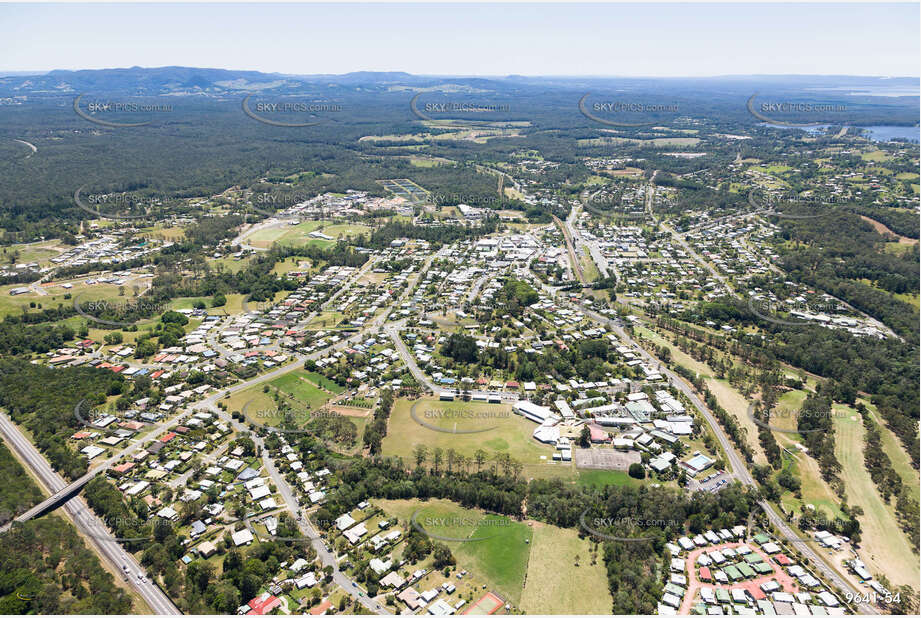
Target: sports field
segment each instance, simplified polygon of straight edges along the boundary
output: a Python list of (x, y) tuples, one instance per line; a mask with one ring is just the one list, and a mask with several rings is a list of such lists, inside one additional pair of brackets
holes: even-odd
[[(369, 233), (372, 229), (365, 225), (357, 223), (336, 223), (327, 220), (321, 221), (310, 220), (302, 222), (295, 225), (279, 225), (258, 230), (246, 238), (246, 242), (255, 247), (267, 248), (274, 244), (285, 246), (301, 246), (309, 244), (316, 244), (322, 246), (332, 246), (340, 237), (345, 238)], [(313, 232), (321, 233), (330, 238), (326, 238), (311, 236)]]
[(504, 601), (492, 592), (488, 592), (468, 607), (463, 613), (463, 615), (491, 615), (500, 609)]
[[(498, 453), (507, 453), (514, 459), (524, 464), (536, 464), (541, 462), (540, 456), (545, 455), (549, 461), (555, 451), (553, 447), (541, 444), (532, 439), (531, 435), (536, 425), (520, 416), (513, 413), (510, 405), (466, 402), (457, 401), (445, 402), (428, 397), (414, 401), (403, 399), (396, 400), (389, 420), (388, 431), (382, 446), (383, 455), (403, 457), (406, 462), (414, 465), (413, 454), (416, 445), (425, 445), (430, 453), (438, 446), (445, 450), (451, 448), (471, 459), (479, 448), (487, 452), (490, 461)], [(443, 431), (430, 428), (413, 419), (411, 412), (414, 405), (416, 418)], [(455, 431), (477, 431), (477, 433), (451, 433)], [(469, 468), (472, 472), (476, 467), (471, 463)]]
[(297, 236), (307, 236), (311, 232), (331, 223), (330, 221), (305, 221), (293, 226), (282, 224), (263, 228), (256, 231), (246, 237), (246, 242), (251, 245), (257, 247), (269, 247), (274, 243), (280, 241), (283, 237), (292, 235)]
[(331, 396), (319, 388), (313, 383), (309, 379), (308, 373), (304, 371), (293, 371), (269, 382), (271, 386), (280, 390), (292, 396), (297, 400), (305, 404), (311, 409), (316, 409), (322, 406)]

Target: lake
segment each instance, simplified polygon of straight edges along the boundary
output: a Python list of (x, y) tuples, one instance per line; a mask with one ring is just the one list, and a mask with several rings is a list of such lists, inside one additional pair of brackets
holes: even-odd
[[(907, 139), (916, 142), (921, 142), (921, 128), (918, 127), (902, 126), (879, 125), (875, 126), (861, 127), (865, 132), (866, 137), (873, 141), (887, 141), (898, 138)], [(782, 129), (800, 129), (812, 134), (824, 132), (830, 125), (825, 125), (810, 127), (792, 127), (767, 123), (761, 123), (761, 126)]]

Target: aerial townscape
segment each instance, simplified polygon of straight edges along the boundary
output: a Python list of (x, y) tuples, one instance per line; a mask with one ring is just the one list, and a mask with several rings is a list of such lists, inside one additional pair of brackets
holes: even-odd
[[(796, 615), (918, 614), (919, 572), (919, 215), (918, 5), (897, 5), (912, 28), (862, 42), (894, 45), (891, 60), (906, 50), (910, 72), (888, 65), (881, 50), (876, 75), (817, 62), (814, 69), (742, 75), (723, 54), (727, 77), (581, 77), (544, 55), (545, 76), (474, 71), (331, 72), (303, 41), (301, 63), (264, 69), (158, 67), (122, 48), (99, 65), (91, 54), (81, 70), (0, 67), (0, 609), (4, 615)], [(485, 30), (517, 37), (529, 26), (497, 18), (538, 14), (571, 25), (550, 5), (364, 7), (376, 29), (495, 22)], [(20, 29), (0, 49), (25, 45), (28, 19), (62, 10), (57, 23), (92, 24), (96, 14), (140, 33), (170, 16), (199, 25), (226, 6), (0, 7)], [(269, 41), (277, 34), (265, 24), (316, 18), (342, 28), (355, 5), (273, 7), (274, 22), (252, 4), (218, 20), (241, 19)], [(629, 19), (634, 5), (590, 5), (581, 35), (604, 42), (614, 18)], [(773, 9), (751, 5), (684, 6), (726, 13), (727, 29), (753, 27), (741, 13)], [(84, 55), (51, 45), (43, 63), (68, 66)], [(864, 21), (841, 10), (835, 26), (857, 35)], [(195, 44), (233, 45), (230, 32), (206, 32)], [(881, 5), (860, 5), (868, 19), (893, 19)]]

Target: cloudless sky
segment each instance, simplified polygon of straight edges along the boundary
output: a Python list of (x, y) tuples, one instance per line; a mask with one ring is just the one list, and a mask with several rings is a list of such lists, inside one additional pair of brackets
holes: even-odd
[(919, 4), (872, 4), (213, 4), (179, 5), (119, 4), (0, 4), (0, 70), (7, 71), (178, 65), (304, 74), (360, 71), (405, 71), (418, 74), (508, 75), (703, 76), (737, 74), (811, 74), (919, 76)]

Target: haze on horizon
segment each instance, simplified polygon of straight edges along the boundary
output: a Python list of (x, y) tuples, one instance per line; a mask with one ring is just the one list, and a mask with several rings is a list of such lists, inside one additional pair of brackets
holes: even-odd
[(397, 71), (433, 75), (497, 75), (695, 77), (737, 75), (847, 75), (919, 77), (919, 4), (865, 4), (512, 4), (492, 5), (400, 4), (330, 5), (320, 4), (76, 5), (0, 5), (0, 72), (169, 66), (174, 65), (298, 74), (335, 74), (362, 71)]

